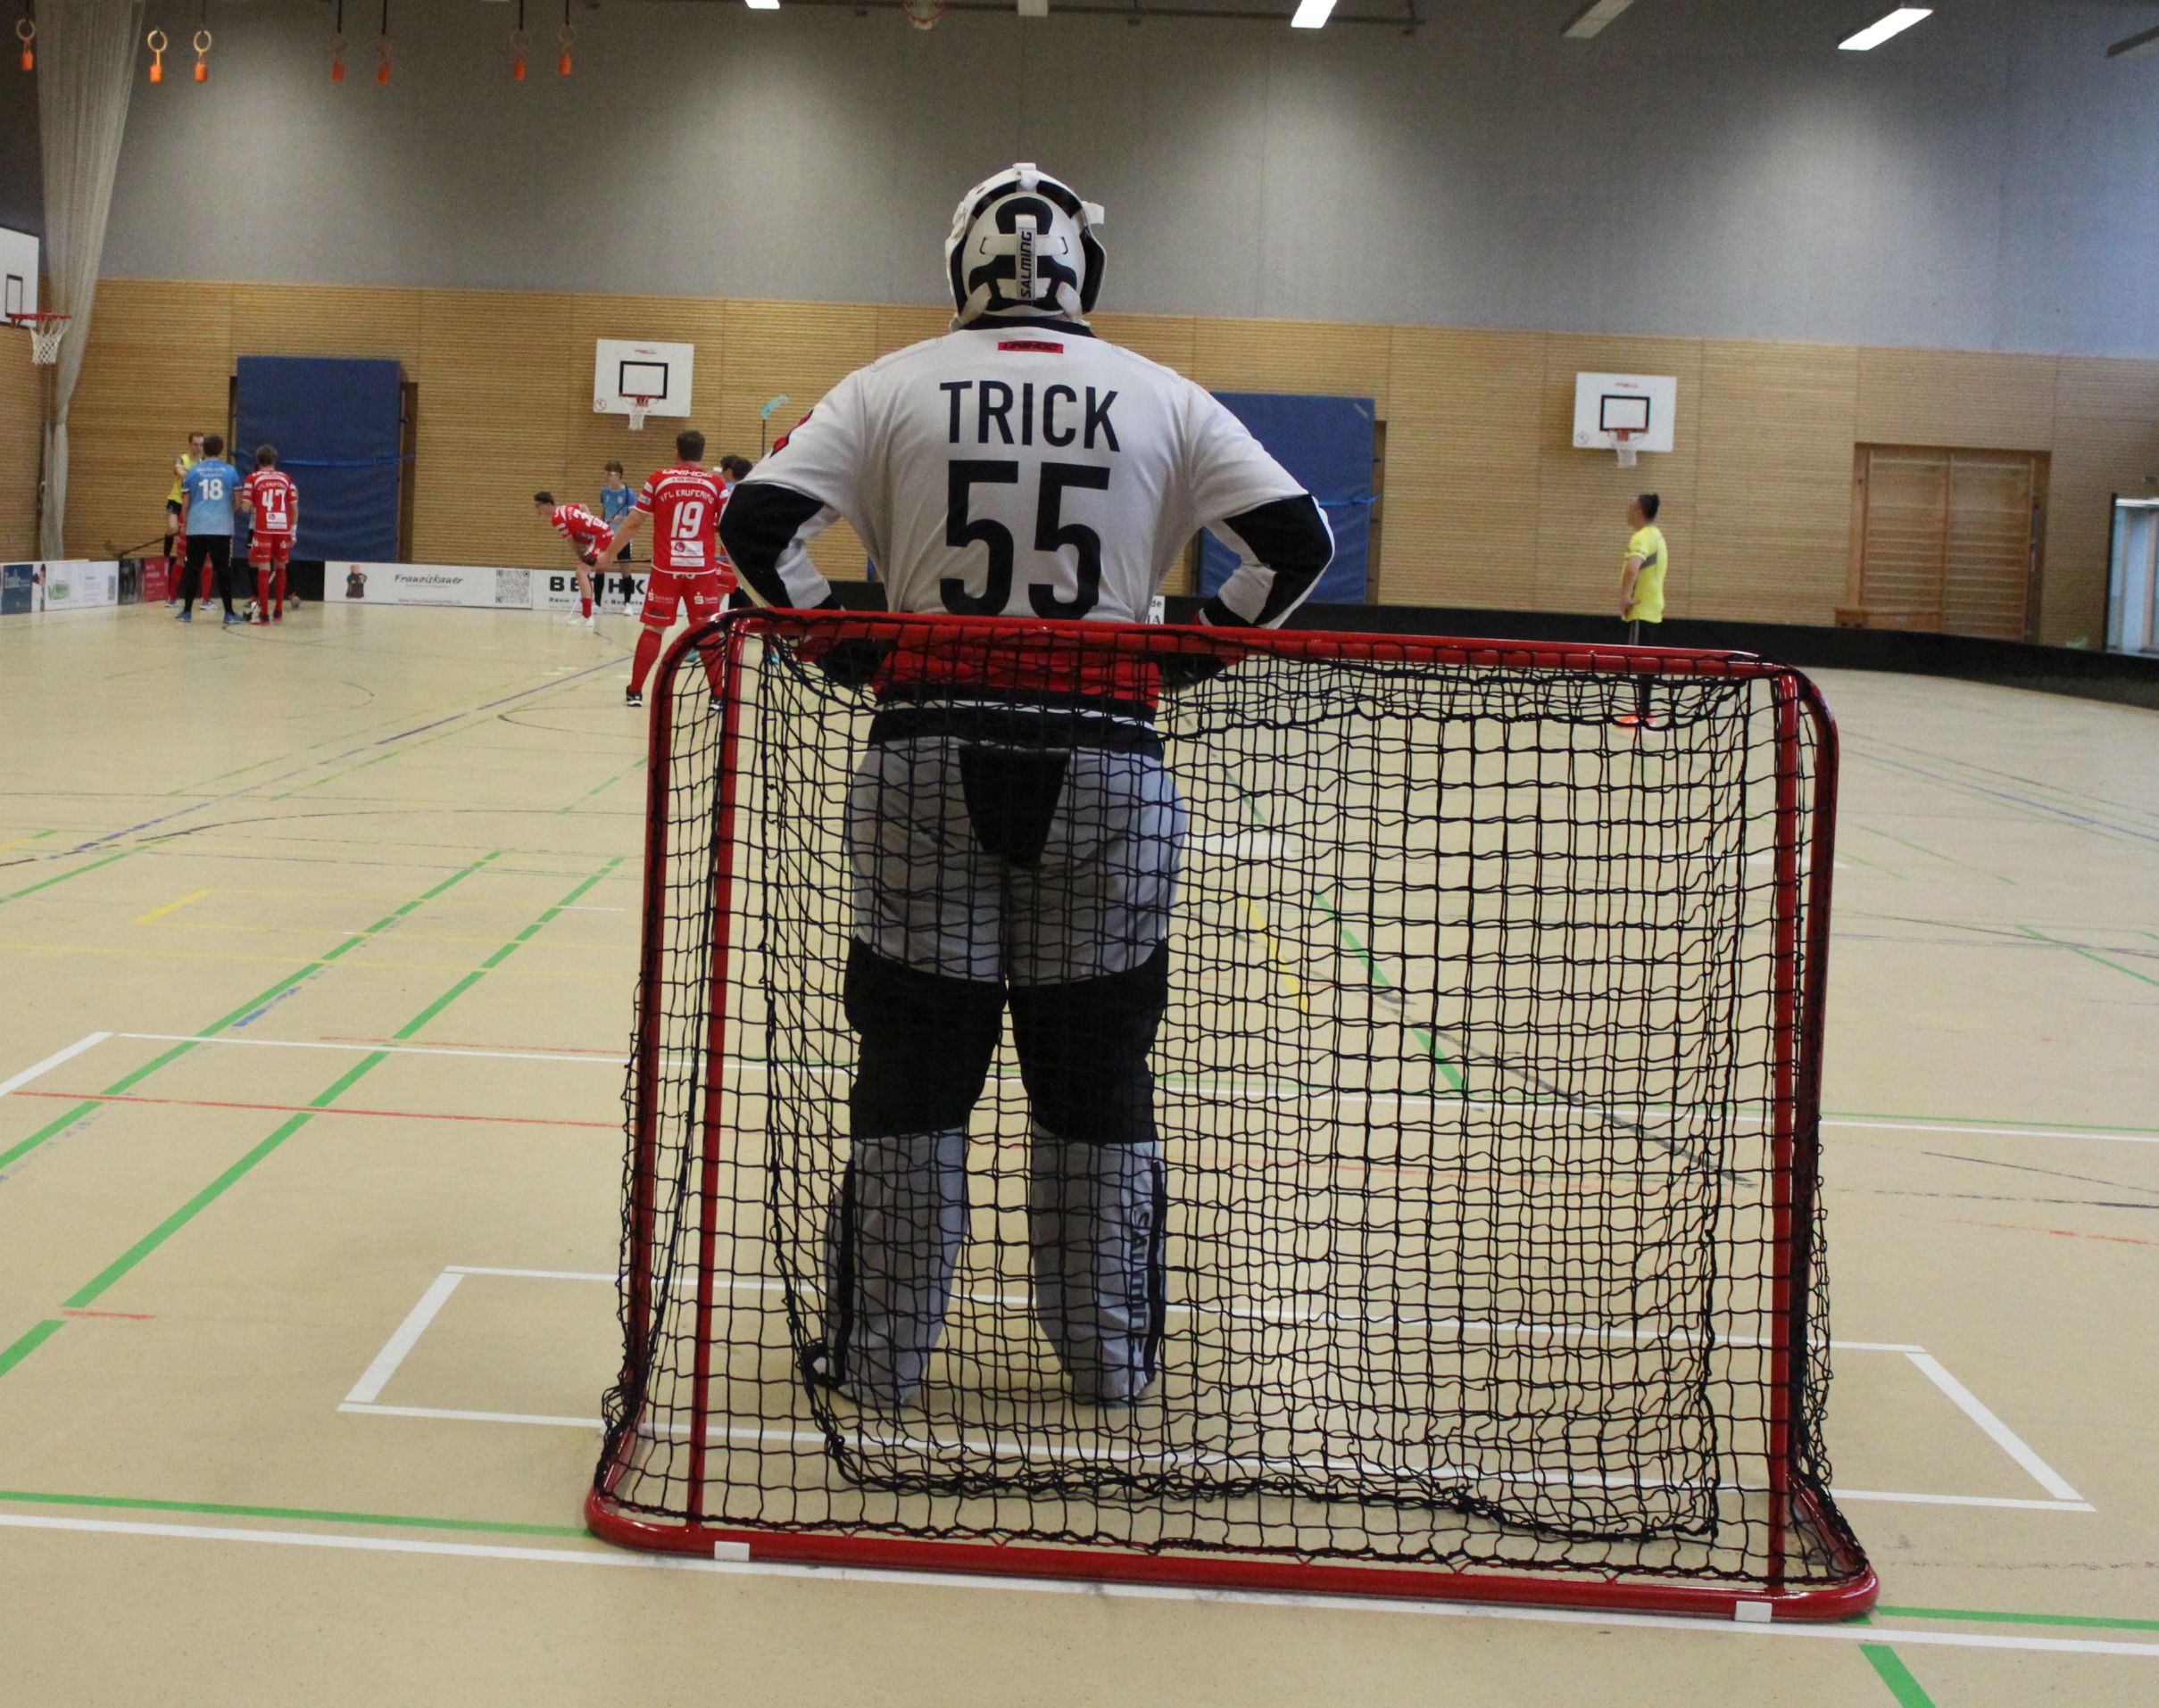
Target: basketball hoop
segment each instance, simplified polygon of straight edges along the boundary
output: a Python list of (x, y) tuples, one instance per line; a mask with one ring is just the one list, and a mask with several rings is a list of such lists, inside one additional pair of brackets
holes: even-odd
[(29, 332), (31, 338), (31, 359), (34, 365), (49, 366), (56, 364), (70, 315), (58, 313), (19, 313), (7, 316), (10, 323)]
[(1638, 452), (1632, 441), (1642, 435), (1642, 429), (1615, 428), (1610, 429), (1616, 451), (1618, 467), (1632, 468), (1637, 466)]
[(627, 397), (629, 430), (641, 431), (644, 427), (649, 410), (655, 400), (652, 396), (634, 394)]

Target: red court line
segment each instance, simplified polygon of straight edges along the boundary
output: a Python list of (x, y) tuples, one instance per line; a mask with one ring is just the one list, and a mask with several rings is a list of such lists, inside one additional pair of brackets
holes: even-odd
[(2159, 1246), (2159, 1242), (2127, 1236), (2110, 1235), (2055, 1228), (2046, 1228), (2030, 1224), (2016, 1224), (1950, 1218), (1958, 1224), (2005, 1231), (2027, 1231), (2055, 1236), (2147, 1247)]
[(153, 1314), (120, 1312), (63, 1308), (59, 1312), (62, 1316), (81, 1318), (112, 1319), (142, 1322), (156, 1320)]
[(12, 1095), (87, 1102), (156, 1105), (329, 1115), (341, 1115), (519, 1124), (618, 1131), (620, 1123), (524, 1116), (436, 1113), (352, 1107), (340, 1106), (286, 1105), (269, 1103), (22, 1090)]

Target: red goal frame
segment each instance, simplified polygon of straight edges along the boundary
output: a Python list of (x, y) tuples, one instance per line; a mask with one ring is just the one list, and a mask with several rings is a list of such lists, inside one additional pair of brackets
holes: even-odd
[[(1589, 1611), (1695, 1615), (1748, 1621), (1851, 1619), (1876, 1604), (1879, 1579), (1863, 1553), (1841, 1541), (1809, 1488), (1794, 1485), (1807, 1345), (1819, 1165), (1821, 1070), (1839, 769), (1837, 725), (1817, 687), (1798, 670), (1748, 654), (1643, 646), (1509, 642), (1321, 631), (1147, 627), (1154, 650), (1233, 661), (1253, 654), (1571, 672), (1625, 681), (1644, 677), (1768, 681), (1773, 693), (1777, 778), (1772, 911), (1773, 1261), (1769, 1333), (1768, 1575), (1756, 1584), (1421, 1564), (1354, 1563), (1282, 1555), (1175, 1552), (927, 1538), (876, 1530), (830, 1533), (753, 1528), (707, 1519), (704, 1505), (717, 1225), (709, 1215), (697, 1231), (700, 1261), (687, 1518), (668, 1521), (628, 1510), (615, 1500), (640, 1411), (651, 1311), (651, 1264), (629, 1261), (624, 1383), (632, 1397), (630, 1419), (599, 1466), (584, 1512), (594, 1535), (628, 1548), (755, 1562), (1375, 1598), (1533, 1604)], [(721, 701), (715, 919), (708, 1061), (724, 1057), (728, 1017), (725, 1004), (744, 650), (751, 640), (799, 642), (873, 621), (898, 636), (962, 621), (1016, 634), (1108, 629), (1121, 626), (1013, 619), (754, 611), (732, 612), (678, 637), (659, 667), (651, 718), (645, 882), (640, 968), (640, 1100), (630, 1115), (638, 1182), (652, 1180), (661, 953), (676, 677), (685, 667), (716, 665)], [(699, 1162), (702, 1204), (715, 1201), (722, 1128), (720, 1075), (705, 1089)], [(1787, 1536), (1804, 1528), (1828, 1541), (1831, 1580), (1786, 1583)], [(633, 1238), (649, 1250), (654, 1214), (648, 1187), (627, 1206)], [(1802, 790), (1807, 740), (1813, 742), (1812, 787)], [(1813, 858), (1801, 873), (1802, 827)]]

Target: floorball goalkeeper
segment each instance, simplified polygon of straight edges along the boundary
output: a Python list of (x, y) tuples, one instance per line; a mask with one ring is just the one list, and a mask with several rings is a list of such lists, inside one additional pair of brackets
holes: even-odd
[[(1169, 933), (1186, 818), (1148, 706), (1101, 693), (1030, 726), (983, 681), (907, 680), (888, 665), (875, 675), (880, 709), (851, 784), (847, 828), (855, 914), (843, 1000), (860, 1048), (850, 1099), (851, 1149), (829, 1238), (827, 1374), (861, 1404), (896, 1408), (916, 1394), (942, 1333), (967, 1226), (967, 1129), (1009, 1009), (1032, 1119), (1029, 1207), (1035, 1316), (1081, 1399), (1128, 1405), (1155, 1379), (1160, 1334), (1166, 1180), (1147, 1057), (1167, 1003)], [(843, 516), (862, 537), (898, 611), (1137, 622), (1196, 531), (1207, 526), (1241, 551), (1241, 562), (1200, 618), (1221, 626), (1276, 626), (1309, 593), (1333, 554), (1322, 509), (1217, 401), (1180, 375), (1093, 336), (1086, 323), (1102, 282), (1101, 210), (1025, 162), (980, 183), (960, 202), (944, 246), (955, 328), (847, 377), (736, 488), (720, 525), (724, 546), (754, 594), (777, 609), (812, 609), (838, 603), (805, 551), (808, 540)]]

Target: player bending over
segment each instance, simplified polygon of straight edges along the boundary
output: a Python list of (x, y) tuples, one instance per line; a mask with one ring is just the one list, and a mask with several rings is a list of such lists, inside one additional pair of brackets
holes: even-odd
[[(702, 466), (706, 444), (702, 432), (688, 427), (676, 435), (677, 462), (653, 472), (638, 493), (616, 536), (627, 546), (648, 515), (654, 519), (652, 568), (625, 703), (642, 707), (644, 685), (681, 604), (685, 599), (693, 628), (717, 615), (734, 586), (734, 571), (718, 548), (715, 533), (728, 491), (720, 475)], [(702, 658), (716, 694), (721, 684), (711, 655)]]
[[(1031, 1114), (1030, 1227), (1035, 1316), (1081, 1399), (1116, 1405), (1138, 1399), (1158, 1370), (1166, 1179), (1147, 1057), (1167, 1003), (1169, 933), (1186, 818), (1147, 703), (1095, 696), (1034, 722), (985, 683), (926, 680), (923, 651), (890, 658), (873, 678), (881, 704), (851, 787), (846, 837), (855, 877), (853, 932), (843, 999), (859, 1048), (850, 1101), (851, 1150), (829, 1239), (827, 1374), (859, 1402), (893, 1408), (916, 1393), (941, 1335), (967, 1227), (967, 1129), (1009, 1008)], [(955, 329), (850, 375), (736, 488), (720, 530), (727, 554), (764, 603), (803, 610), (838, 604), (804, 544), (838, 516), (853, 525), (884, 576), (896, 611), (1137, 621), (1197, 529), (1210, 526), (1241, 547), (1241, 562), (1200, 620), (1231, 627), (1278, 625), (1309, 592), (1333, 555), (1320, 507), (1217, 401), (1177, 374), (1092, 335), (1084, 322), (1101, 282), (1100, 211), (1028, 163), (985, 179), (959, 203), (945, 247)]]
[(278, 467), (278, 454), (275, 447), (266, 444), (258, 447), (256, 466), (239, 488), (239, 504), (252, 516), (253, 530), (248, 559), (256, 576), (258, 623), (281, 622), (287, 589), (288, 565), (296, 534), (298, 498), (295, 483)]
[(536, 516), (569, 541), (579, 562), (577, 576), (581, 602), (581, 614), (576, 618), (565, 617), (564, 621), (594, 626), (594, 589), (591, 573), (612, 546), (612, 532), (602, 519), (576, 502), (556, 505), (552, 493), (543, 490), (533, 496)]

